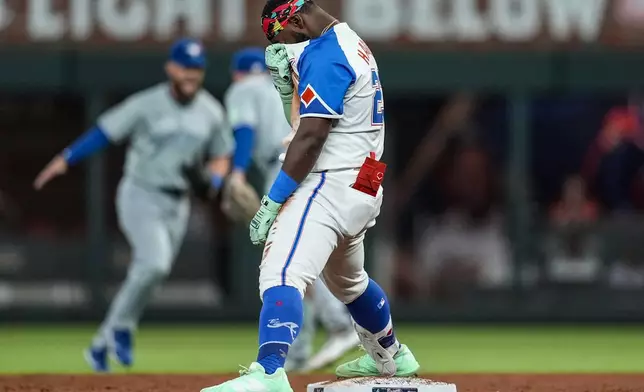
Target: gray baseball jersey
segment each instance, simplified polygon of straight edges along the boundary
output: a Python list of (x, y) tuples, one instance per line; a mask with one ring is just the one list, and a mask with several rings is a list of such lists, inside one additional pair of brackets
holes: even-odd
[(184, 106), (176, 102), (171, 96), (169, 84), (163, 83), (142, 91), (131, 96), (99, 117), (98, 124), (112, 142), (119, 142), (127, 138), (131, 139), (127, 153), (125, 167), (125, 176), (152, 187), (166, 187), (187, 190), (189, 185), (182, 172), (183, 168), (194, 162), (204, 153), (212, 157), (221, 157), (231, 154), (234, 145), (231, 132), (221, 104), (205, 90), (201, 90), (192, 102)]
[(284, 115), (281, 100), (275, 88), (269, 75), (265, 74), (251, 75), (238, 82), (232, 84), (225, 96), (225, 104), (228, 114), (228, 121), (233, 129), (242, 126), (250, 126), (256, 134), (253, 158), (258, 167), (265, 173), (269, 170), (271, 163), (276, 161), (278, 157), (285, 149), (282, 145), (282, 141), (290, 132), (290, 127)]

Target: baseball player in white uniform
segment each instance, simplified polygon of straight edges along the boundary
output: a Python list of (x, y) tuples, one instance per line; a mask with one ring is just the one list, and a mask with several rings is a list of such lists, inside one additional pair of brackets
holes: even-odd
[[(395, 338), (387, 296), (364, 270), (364, 236), (379, 214), (383, 192), (381, 185), (387, 165), (379, 161), (384, 149), (384, 104), (377, 63), (369, 48), (347, 24), (340, 23), (311, 0), (269, 0), (263, 10), (262, 23), (266, 36), (274, 44), (267, 48), (267, 64), (283, 102), (299, 104), (299, 126), (288, 148), (283, 167), (249, 227), (252, 243), (265, 245), (259, 280), (260, 292), (263, 304), (259, 319), (259, 348), (256, 361), (237, 378), (204, 390), (223, 392), (292, 392), (284, 367), (285, 360), (302, 324), (303, 314), (303, 297), (306, 290), (320, 275), (336, 298), (346, 304), (367, 354), (335, 369), (339, 377), (376, 376), (413, 376), (420, 367), (410, 350)], [(296, 97), (290, 70), (287, 45), (306, 41), (300, 55), (292, 64), (299, 80)]]
[(190, 205), (190, 183), (187, 174), (195, 164), (209, 156), (207, 170), (212, 191), (219, 190), (229, 170), (233, 140), (222, 105), (202, 87), (206, 60), (202, 43), (184, 38), (173, 45), (166, 67), (169, 82), (156, 85), (131, 96), (99, 117), (96, 125), (50, 162), (37, 177), (33, 186), (39, 190), (48, 182), (85, 158), (113, 144), (129, 139), (124, 175), (118, 188), (116, 204), (119, 225), (132, 248), (132, 259), (125, 281), (113, 300), (107, 315), (86, 353), (86, 359), (96, 372), (109, 372), (108, 351), (124, 366), (131, 366), (133, 361), (133, 333), (153, 292), (169, 274), (184, 237), (188, 222)]
[[(248, 48), (236, 53), (233, 57), (231, 66), (233, 83), (225, 95), (225, 104), (237, 146), (232, 161), (233, 166), (231, 179), (245, 181), (245, 173), (249, 165), (251, 157), (264, 176), (266, 185), (263, 192), (268, 193), (282, 166), (278, 156), (285, 152), (284, 140), (292, 130), (284, 115), (281, 100), (266, 69), (264, 49)], [(302, 328), (298, 337), (291, 348), (286, 367), (289, 371), (313, 371), (332, 363), (359, 344), (359, 340), (346, 307), (333, 296), (322, 280), (316, 280), (313, 289), (308, 292), (304, 304), (304, 319)], [(328, 334), (328, 338), (319, 351), (311, 356), (316, 327), (317, 317)]]

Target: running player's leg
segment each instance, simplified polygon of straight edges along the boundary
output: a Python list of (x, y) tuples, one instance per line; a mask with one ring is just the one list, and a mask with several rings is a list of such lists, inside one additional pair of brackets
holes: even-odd
[(169, 232), (172, 249), (172, 259), (171, 263), (173, 264), (181, 249), (185, 236), (190, 218), (191, 208), (189, 197), (182, 197), (184, 198), (178, 199), (174, 205), (169, 206), (169, 213), (165, 220)]
[(260, 315), (259, 336), (260, 347), (257, 359), (269, 375), (284, 366), (286, 356), (302, 325), (303, 317), (303, 297), (307, 287), (317, 279), (330, 255), (337, 246), (339, 234), (336, 228), (336, 221), (316, 199), (325, 183), (326, 175), (310, 175), (283, 208), (272, 227), (265, 247), (263, 260), (260, 269), (260, 294), (263, 300), (263, 307)]
[[(359, 344), (359, 339), (353, 327), (351, 317), (345, 305), (335, 298), (321, 279), (317, 279), (309, 289), (304, 299), (304, 321), (297, 338), (290, 349), (285, 369), (289, 371), (299, 370), (307, 372), (322, 368), (334, 362)], [(311, 356), (318, 318), (324, 328), (327, 335), (327, 339), (316, 354)]]
[(416, 373), (419, 366), (415, 359), (407, 347), (399, 343), (394, 333), (388, 299), (386, 295), (376, 282), (370, 279), (364, 268), (364, 233), (354, 238), (346, 239), (332, 255), (323, 272), (323, 276), (331, 292), (341, 301), (345, 303), (355, 322), (359, 337), (368, 354), (356, 360), (339, 366), (336, 372), (338, 376), (345, 377), (386, 375), (410, 376)]
[(327, 332), (331, 334), (343, 332), (349, 329), (353, 331), (353, 323), (345, 305), (336, 298), (330, 291), (322, 279), (317, 279), (314, 284), (314, 288), (312, 298), (313, 303), (320, 322)]
[(309, 288), (303, 301), (303, 321), (297, 337), (291, 346), (288, 355), (284, 368), (286, 372), (300, 371), (304, 368), (312, 353), (314, 340), (317, 328), (316, 310), (311, 297), (312, 288)]
[[(311, 305), (315, 310), (316, 316), (320, 321), (325, 330), (327, 337), (325, 341), (318, 351), (302, 366), (301, 370), (305, 372), (313, 371), (323, 368), (336, 361), (348, 352), (358, 346), (359, 340), (355, 330), (349, 313), (345, 305), (337, 299), (329, 290), (322, 279), (315, 280), (313, 289), (311, 291)], [(302, 331), (303, 335), (307, 325), (305, 321)], [(297, 346), (302, 336), (295, 341)]]
[(132, 260), (125, 280), (112, 302), (106, 317), (93, 342), (94, 346), (105, 345), (113, 340), (115, 332), (129, 333), (136, 328), (141, 315), (154, 290), (167, 276), (170, 272), (173, 258), (173, 248), (170, 233), (163, 217), (163, 207), (148, 190), (141, 189), (131, 183), (125, 183), (120, 186), (117, 202), (117, 212), (120, 226), (132, 249)]

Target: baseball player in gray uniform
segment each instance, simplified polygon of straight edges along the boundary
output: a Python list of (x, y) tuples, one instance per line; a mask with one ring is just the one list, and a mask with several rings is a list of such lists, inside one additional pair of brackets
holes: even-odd
[[(278, 158), (286, 149), (282, 142), (289, 135), (291, 128), (284, 115), (281, 100), (266, 69), (263, 49), (249, 48), (237, 52), (233, 57), (231, 66), (233, 82), (225, 96), (225, 104), (237, 147), (232, 160), (233, 169), (231, 177), (245, 182), (245, 173), (252, 159), (264, 176), (265, 184), (263, 192), (267, 194), (282, 166)], [(359, 339), (353, 327), (351, 318), (345, 306), (333, 296), (322, 280), (317, 279), (312, 290), (307, 291), (308, 296), (305, 302), (305, 318), (302, 329), (290, 350), (286, 366), (288, 371), (311, 371), (324, 367), (338, 359), (359, 344)], [(328, 339), (317, 353), (311, 357), (317, 317), (328, 334)]]
[(129, 139), (124, 174), (117, 191), (116, 204), (119, 225), (132, 248), (132, 259), (125, 281), (113, 301), (106, 317), (86, 354), (86, 359), (96, 372), (109, 372), (108, 351), (123, 365), (131, 366), (133, 359), (133, 333), (154, 290), (169, 274), (184, 237), (189, 216), (190, 194), (189, 168), (208, 157), (205, 183), (214, 193), (220, 188), (229, 170), (230, 157), (234, 144), (222, 105), (202, 87), (206, 60), (202, 43), (184, 38), (173, 45), (166, 68), (169, 81), (134, 94), (99, 117), (97, 124), (50, 162), (36, 178), (34, 185), (38, 190), (56, 176), (64, 174), (69, 167), (107, 146)]

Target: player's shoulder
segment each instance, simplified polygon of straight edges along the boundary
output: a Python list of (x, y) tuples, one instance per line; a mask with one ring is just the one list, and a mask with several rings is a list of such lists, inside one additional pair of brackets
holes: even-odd
[(308, 45), (304, 47), (298, 63), (298, 68), (303, 69), (313, 64), (325, 65), (332, 64), (345, 66), (349, 71), (355, 75), (358, 64), (354, 60), (353, 52), (356, 52), (361, 38), (345, 23), (340, 23), (320, 37), (310, 41)]
[(127, 97), (127, 100), (131, 102), (143, 102), (143, 103), (163, 98), (164, 94), (166, 94), (168, 87), (166, 83), (160, 83), (136, 92)]
[(274, 89), (271, 79), (268, 75), (260, 74), (262, 75), (252, 75), (231, 84), (225, 94), (225, 98), (226, 102), (229, 98), (238, 97), (242, 97), (269, 88)]
[[(319, 61), (322, 57), (326, 62), (331, 61), (346, 60), (346, 56), (343, 52), (339, 34), (342, 30), (341, 28), (345, 24), (340, 24), (321, 36), (312, 40), (308, 41), (306, 45), (301, 48), (302, 52), (299, 58), (299, 65), (300, 65), (315, 61), (314, 58), (319, 57), (315, 60)], [(340, 35), (344, 35), (341, 32)]]
[(223, 106), (219, 100), (213, 96), (210, 92), (203, 88), (199, 93), (198, 100), (199, 98), (199, 103), (204, 109), (217, 118), (220, 118), (224, 116), (224, 110)]

